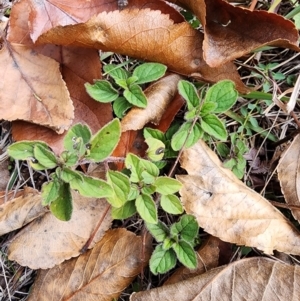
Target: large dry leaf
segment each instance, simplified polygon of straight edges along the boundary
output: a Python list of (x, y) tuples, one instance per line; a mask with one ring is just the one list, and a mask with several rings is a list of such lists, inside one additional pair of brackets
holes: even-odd
[(148, 106), (144, 109), (138, 108), (136, 107), (132, 108), (122, 120), (121, 123), (122, 127), (122, 131), (136, 130), (141, 129), (149, 122), (156, 124), (160, 122), (162, 116), (165, 111), (169, 106), (170, 103), (173, 99), (177, 91), (177, 85), (181, 77), (176, 74), (171, 74), (159, 80), (150, 86), (144, 91), (148, 101)]
[[(81, 249), (89, 238), (96, 225), (107, 208), (107, 202), (103, 199), (87, 198), (83, 197), (76, 193), (73, 193), (73, 211), (71, 220), (67, 222), (61, 221), (54, 217), (51, 213), (47, 213), (41, 217), (36, 219), (20, 231), (14, 238), (9, 247), (8, 255), (11, 260), (17, 261), (20, 265), (27, 266), (33, 269), (47, 269), (59, 264), (65, 260), (79, 255)], [(92, 248), (96, 242), (100, 240), (106, 230), (110, 227), (111, 221), (110, 210), (106, 215), (97, 234), (89, 247)]]
[(229, 62), (217, 68), (212, 68), (207, 65), (203, 59), (202, 51), (203, 35), (199, 32), (191, 27), (187, 22), (175, 23), (169, 16), (157, 10), (133, 8), (135, 9), (125, 9), (121, 11), (105, 12), (99, 14), (85, 23), (74, 25), (58, 26), (48, 31), (39, 37), (37, 43), (48, 43), (60, 45), (70, 45), (100, 49), (106, 51), (112, 51), (145, 60), (159, 62), (167, 65), (169, 69), (177, 73), (192, 76), (210, 82), (216, 82), (222, 79), (231, 79), (236, 83), (237, 89), (245, 93), (247, 89), (241, 81), (234, 65)]
[(279, 15), (262, 11), (253, 11), (232, 5), (225, 1), (221, 0), (169, 0), (171, 2), (188, 7), (201, 21), (204, 27), (204, 38), (203, 48), (205, 61), (212, 67), (217, 66), (241, 56), (259, 47), (266, 45), (271, 45), (288, 48), (299, 51), (298, 42), (299, 35), (295, 25), (290, 21)]
[[(278, 174), (279, 179), (282, 191), (285, 197), (285, 200), (287, 204), (291, 205), (291, 211), (295, 219), (300, 220), (300, 174), (300, 137), (299, 134), (294, 140), (287, 150), (282, 156), (281, 160), (280, 160), (277, 168)], [(294, 206), (299, 207), (297, 210)]]
[(109, 230), (101, 240), (96, 244), (94, 248), (77, 258), (67, 261), (53, 269), (40, 271), (36, 280), (28, 301), (45, 301), (54, 300), (67, 301), (65, 300), (74, 301), (93, 300), (110, 301), (118, 297), (123, 290), (128, 286), (137, 274), (139, 274), (143, 267), (147, 263), (150, 256), (150, 251), (149, 247), (143, 248), (142, 238), (124, 229), (116, 229), (114, 230)]
[(0, 205), (0, 235), (7, 233), (20, 228), (27, 224), (33, 220), (45, 214), (49, 210), (41, 205), (41, 198), (40, 193), (36, 190), (26, 187), (22, 193), (22, 195)]
[(212, 270), (207, 273), (176, 284), (165, 286), (147, 291), (137, 293), (132, 295), (130, 301), (151, 301), (156, 300), (175, 301), (215, 301), (213, 300), (232, 301), (250, 300), (257, 301), (269, 301), (273, 300), (284, 301), (299, 300), (300, 288), (300, 268), (298, 265), (294, 266), (280, 263), (266, 258), (250, 258), (235, 262), (224, 268), (219, 268)]
[[(93, 79), (101, 79), (101, 65), (97, 50), (75, 47), (45, 47), (45, 49), (38, 49), (43, 53), (47, 54), (60, 62), (63, 77), (65, 81), (74, 105), (74, 112), (75, 116), (72, 124), (81, 123), (87, 124), (91, 129), (93, 133), (97, 132), (100, 128), (112, 119), (112, 109), (110, 104), (106, 104), (95, 101), (89, 97), (85, 90), (84, 83), (93, 81)], [(59, 135), (47, 128), (40, 126), (23, 122), (24, 121), (17, 121), (13, 123), (12, 132), (14, 140), (42, 140), (49, 144), (54, 151), (58, 154), (62, 152), (63, 148), (63, 139), (66, 133)]]
[(167, 280), (164, 285), (176, 283), (202, 274), (210, 270), (219, 266), (221, 252), (225, 245), (230, 246), (216, 237), (210, 236), (208, 240), (203, 244), (199, 250), (197, 250), (198, 255), (197, 256), (197, 265), (196, 269), (189, 269), (186, 267), (182, 266), (175, 271)]
[(0, 74), (1, 82), (0, 87), (1, 91), (0, 98), (0, 118), (10, 121), (20, 119), (36, 123), (53, 128), (56, 132), (61, 133), (68, 129), (74, 117), (73, 106), (66, 85), (61, 76), (58, 63), (51, 59), (45, 56), (40, 54), (24, 45), (13, 43), (3, 40), (3, 46), (0, 52), (0, 65), (3, 66), (0, 70)]
[(183, 186), (180, 192), (182, 201), (187, 213), (194, 214), (200, 226), (204, 228), (207, 232), (225, 241), (258, 248), (266, 253), (271, 254), (274, 249), (282, 252), (294, 254), (300, 254), (300, 238), (299, 233), (296, 229), (281, 213), (259, 194), (249, 188), (235, 177), (231, 171), (223, 167), (217, 156), (203, 141), (200, 141), (192, 147), (183, 151), (181, 158), (181, 166), (187, 170), (188, 175), (180, 175), (176, 177), (182, 182)]

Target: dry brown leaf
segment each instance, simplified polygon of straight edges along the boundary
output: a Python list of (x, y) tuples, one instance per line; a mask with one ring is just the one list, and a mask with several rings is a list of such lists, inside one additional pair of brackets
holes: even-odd
[[(100, 242), (97, 243), (94, 248), (77, 258), (72, 259), (52, 269), (40, 271), (36, 280), (28, 301), (49, 301), (47, 300), (74, 301), (93, 300), (110, 301), (118, 297), (123, 290), (127, 287), (148, 261), (150, 254), (150, 249), (146, 247), (143, 254), (143, 246), (142, 239), (134, 234), (124, 229), (114, 229), (107, 232)], [(142, 254), (144, 256), (142, 261)]]
[(0, 205), (0, 235), (7, 233), (20, 228), (27, 224), (33, 220), (45, 214), (49, 210), (41, 205), (41, 197), (39, 192), (31, 188), (28, 187), (23, 190), (22, 195)]
[(269, 259), (268, 258), (251, 258), (237, 261), (224, 268), (220, 268), (214, 269), (204, 274), (179, 283), (165, 286), (147, 291), (137, 293), (132, 295), (130, 301), (151, 301), (155, 300), (176, 301), (211, 301), (215, 300), (230, 301), (252, 300), (271, 301), (275, 300), (282, 301), (299, 300), (300, 286), (300, 268), (298, 265), (294, 266), (280, 263)]
[(159, 123), (164, 112), (168, 107), (170, 103), (173, 99), (177, 91), (177, 85), (181, 77), (176, 74), (171, 74), (154, 83), (150, 86), (144, 91), (148, 101), (148, 106), (144, 109), (135, 107), (131, 109), (121, 121), (122, 131), (137, 130), (142, 129), (147, 123), (151, 122), (155, 124)]
[[(17, 261), (20, 265), (27, 266), (33, 269), (47, 269), (59, 264), (65, 260), (79, 255), (81, 249), (90, 236), (96, 225), (107, 208), (107, 203), (105, 199), (86, 198), (81, 196), (77, 193), (72, 193), (73, 199), (73, 211), (71, 220), (67, 222), (61, 221), (54, 217), (51, 213), (47, 213), (41, 217), (36, 219), (17, 234), (10, 245), (8, 255), (11, 260)], [(89, 248), (93, 247), (95, 243), (99, 241), (111, 224), (110, 210), (106, 215), (97, 234)]]
[(272, 254), (274, 249), (283, 252), (291, 254), (300, 254), (300, 238), (299, 233), (296, 229), (281, 213), (259, 194), (249, 188), (235, 177), (231, 171), (223, 167), (217, 156), (203, 141), (200, 141), (192, 147), (183, 151), (181, 158), (182, 167), (187, 170), (188, 175), (180, 175), (176, 177), (182, 182), (183, 187), (180, 191), (182, 201), (187, 213), (194, 214), (200, 226), (207, 232), (225, 241), (258, 248), (268, 254)]
[(197, 261), (198, 261), (196, 269), (191, 270), (183, 266), (179, 268), (172, 274), (170, 278), (168, 278), (164, 285), (176, 283), (202, 274), (218, 266), (219, 266), (219, 260), (220, 252), (222, 248), (222, 245), (226, 244), (216, 237), (210, 236), (208, 240), (197, 251), (198, 255), (197, 256)]
[(171, 0), (169, 1), (189, 8), (200, 20), (204, 27), (204, 34), (205, 38), (203, 43), (204, 59), (210, 66), (215, 67), (251, 52), (254, 49), (267, 45), (289, 48), (299, 52), (298, 41), (298, 31), (292, 22), (279, 15), (265, 11), (253, 11), (229, 4), (228, 2), (221, 0)]
[[(278, 176), (283, 194), (284, 194), (286, 203), (291, 205), (291, 211), (295, 219), (300, 220), (300, 174), (300, 136), (298, 135), (291, 144), (289, 148), (283, 153), (282, 157), (279, 162), (277, 169), (278, 173)], [(298, 209), (292, 206), (298, 206)]]
[[(74, 104), (74, 112), (75, 116), (72, 124), (81, 123), (87, 124), (91, 129), (93, 133), (97, 132), (100, 128), (112, 119), (112, 111), (111, 104), (97, 102), (89, 97), (85, 90), (84, 84), (93, 80), (101, 78), (101, 65), (97, 50), (74, 47), (47, 47), (44, 49), (38, 49), (43, 53), (53, 57), (60, 62), (63, 76)], [(66, 134), (58, 135), (50, 129), (21, 121), (17, 121), (13, 123), (12, 132), (14, 140), (18, 141), (23, 140), (42, 140), (49, 144), (56, 154), (60, 154), (63, 150), (63, 139)]]
[(19, 119), (37, 123), (50, 127), (61, 133), (69, 127), (74, 116), (73, 107), (68, 91), (59, 71), (59, 64), (47, 57), (42, 55), (23, 45), (9, 42), (4, 39), (2, 39), (3, 46), (0, 52), (0, 65), (6, 67), (0, 69), (0, 76), (2, 79), (2, 86), (0, 98), (0, 117), (9, 121)]
[(248, 90), (241, 81), (239, 76), (233, 63), (227, 63), (217, 68), (212, 68), (207, 65), (203, 59), (202, 52), (203, 35), (185, 22), (175, 24), (173, 20), (167, 15), (158, 10), (142, 9), (135, 9), (125, 9), (121, 11), (105, 12), (99, 14), (85, 23), (74, 25), (58, 26), (46, 32), (38, 38), (37, 43), (47, 44), (48, 43), (60, 45), (69, 45), (100, 49), (104, 51), (112, 51), (118, 53), (127, 55), (144, 60), (159, 62), (167, 65), (169, 69), (177, 73), (197, 77), (198, 79), (210, 82), (216, 82), (222, 79), (232, 79), (236, 84), (237, 89), (241, 92), (247, 92)]

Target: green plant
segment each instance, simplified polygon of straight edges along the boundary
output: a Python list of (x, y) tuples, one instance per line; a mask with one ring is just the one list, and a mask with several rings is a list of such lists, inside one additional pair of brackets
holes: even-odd
[(110, 82), (106, 80), (97, 80), (94, 85), (87, 83), (85, 85), (87, 93), (94, 99), (100, 102), (106, 103), (109, 102), (113, 102), (113, 108), (117, 117), (122, 118), (127, 110), (133, 106), (144, 108), (147, 106), (147, 99), (140, 86), (140, 85), (154, 81), (160, 78), (165, 74), (167, 67), (158, 63), (144, 63), (135, 68), (131, 75), (127, 70), (121, 68), (122, 65), (108, 64), (103, 67), (104, 71), (113, 79), (116, 86), (123, 89), (121, 97), (118, 90), (114, 88)]
[(65, 150), (58, 156), (53, 153), (46, 143), (38, 141), (23, 141), (14, 143), (8, 147), (8, 154), (13, 158), (17, 160), (27, 160), (34, 170), (56, 169), (50, 176), (51, 180), (43, 184), (42, 189), (42, 204), (49, 206), (51, 211), (58, 219), (66, 221), (71, 219), (72, 211), (72, 200), (71, 189), (76, 190), (82, 195), (88, 197), (111, 197), (113, 194), (113, 189), (106, 181), (88, 176), (74, 169), (83, 161), (96, 162), (100, 162), (104, 160), (111, 154), (120, 139), (121, 129), (119, 119), (115, 119), (99, 130), (93, 137), (88, 126), (81, 124), (76, 124), (69, 130), (64, 139), (64, 146)]
[(173, 224), (169, 228), (159, 220), (157, 224), (151, 224), (147, 223), (146, 225), (149, 231), (159, 244), (156, 247), (150, 259), (150, 269), (153, 274), (165, 273), (171, 269), (176, 265), (176, 256), (182, 264), (191, 269), (196, 268), (197, 264), (197, 258), (195, 250), (194, 252), (195, 239), (198, 234), (199, 227), (193, 215), (183, 215), (178, 222)]
[(158, 223), (157, 212), (157, 207), (155, 199), (160, 199), (160, 205), (165, 212), (172, 214), (181, 214), (183, 210), (180, 200), (175, 194), (178, 192), (181, 187), (181, 183), (175, 179), (165, 176), (159, 176), (159, 168), (153, 163), (130, 153), (126, 156), (125, 163), (128, 175), (117, 171), (108, 171), (107, 176), (107, 180), (113, 189), (113, 196), (107, 197), (108, 202), (112, 205), (112, 217), (116, 219), (124, 219), (129, 217), (138, 212), (142, 219), (148, 223)]
[[(209, 88), (204, 99), (198, 95), (198, 93), (194, 85), (187, 81), (183, 80), (178, 83), (179, 94), (187, 101), (187, 111), (184, 117), (185, 121), (171, 139), (171, 145), (174, 150), (179, 150), (184, 146), (188, 148), (195, 144), (200, 138), (208, 139), (209, 137), (213, 137), (218, 140), (225, 141), (228, 135), (224, 124), (216, 115), (224, 112), (230, 109), (236, 102), (238, 94), (232, 81), (227, 80), (221, 81)], [(201, 90), (202, 94), (205, 90)]]

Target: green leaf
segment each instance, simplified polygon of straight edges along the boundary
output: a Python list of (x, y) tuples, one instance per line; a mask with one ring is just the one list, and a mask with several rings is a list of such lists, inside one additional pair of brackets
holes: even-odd
[(146, 226), (148, 230), (155, 239), (158, 242), (162, 242), (167, 238), (169, 234), (169, 230), (168, 228), (163, 222), (159, 221), (158, 222), (157, 224), (147, 223), (146, 222)]
[(157, 209), (154, 201), (151, 196), (144, 194), (142, 194), (137, 197), (136, 202), (135, 201), (137, 211), (141, 217), (145, 222), (152, 223), (157, 223)]
[(47, 148), (48, 147), (47, 144), (43, 143), (39, 141), (21, 141), (11, 144), (12, 145), (8, 146), (7, 151), (9, 156), (16, 160), (26, 160), (34, 157), (34, 147), (35, 145), (39, 145), (43, 146)]
[(100, 129), (92, 138), (90, 143), (90, 147), (89, 154), (85, 156), (86, 159), (98, 162), (102, 161), (110, 155), (118, 144), (121, 134), (121, 127), (119, 119), (113, 119), (113, 120)]
[(174, 243), (172, 247), (176, 254), (179, 261), (185, 266), (190, 269), (193, 269), (197, 267), (197, 259), (195, 251), (189, 243), (185, 241), (179, 241), (179, 242), (175, 244)]
[(129, 88), (127, 82), (127, 80), (123, 79), (116, 79), (115, 81), (117, 85), (124, 89), (128, 89)]
[(127, 110), (131, 108), (133, 106), (124, 98), (126, 97), (118, 97), (113, 103), (113, 110), (116, 116), (121, 119), (122, 118), (124, 117)]
[(31, 167), (36, 170), (43, 170), (47, 169), (44, 165), (40, 164), (37, 159), (33, 158), (28, 161)]
[(112, 187), (103, 180), (87, 176), (86, 177), (83, 173), (82, 176), (82, 180), (76, 177), (72, 180), (70, 181), (70, 185), (72, 189), (77, 190), (82, 196), (89, 197), (101, 198), (112, 197), (113, 195), (113, 191)]
[(34, 147), (34, 156), (37, 161), (38, 159), (39, 164), (43, 165), (45, 168), (46, 169), (52, 169), (56, 167), (58, 162), (57, 158), (53, 152), (48, 149), (50, 148), (40, 145), (42, 144), (36, 144)]
[(150, 138), (154, 138), (159, 140), (163, 142), (165, 142), (164, 134), (163, 132), (159, 130), (146, 127), (145, 127), (143, 131), (144, 138), (146, 139)]
[(182, 185), (178, 180), (165, 176), (160, 176), (162, 177), (158, 177), (153, 184), (156, 188), (156, 192), (161, 193), (159, 194), (166, 195), (173, 194), (179, 191), (182, 186)]
[(79, 155), (78, 154), (67, 151), (63, 151), (60, 156), (62, 161), (63, 161), (65, 166), (70, 167), (76, 165), (79, 159)]
[(176, 257), (175, 253), (172, 249), (168, 249), (168, 250), (163, 249), (162, 245), (161, 244), (156, 247), (151, 256), (149, 263), (150, 268), (151, 272), (155, 275), (160, 274), (158, 273), (163, 274), (175, 267), (176, 263)]
[(130, 182), (128, 177), (122, 173), (121, 172), (109, 170), (106, 175), (107, 177), (107, 183), (112, 187), (114, 194), (112, 197), (107, 197), (107, 201), (114, 207), (118, 208), (124, 205), (127, 201), (130, 190)]
[(208, 114), (212, 112), (217, 108), (217, 104), (213, 102), (206, 102), (202, 105), (201, 110), (201, 115), (203, 116)]
[(186, 241), (193, 242), (198, 233), (199, 227), (197, 222), (194, 216), (185, 214), (187, 215), (182, 216), (180, 220), (176, 223), (173, 224), (170, 228), (170, 233), (174, 236), (180, 235), (182, 239)]
[(128, 78), (129, 74), (129, 73), (118, 65), (114, 64), (103, 65), (103, 70), (111, 76), (114, 80), (121, 79), (125, 80)]
[(188, 110), (192, 110), (192, 109), (197, 107), (200, 103), (200, 99), (197, 93), (195, 86), (191, 83), (185, 80), (181, 80), (178, 84), (178, 89), (179, 93), (186, 101), (188, 106)]
[(126, 82), (127, 82), (127, 86), (129, 86), (137, 82), (138, 78), (136, 76), (132, 76), (128, 78)]
[(140, 165), (140, 161), (143, 159), (141, 159), (137, 156), (133, 154), (130, 153), (126, 155), (125, 162), (125, 166), (131, 171), (130, 180), (131, 182), (136, 183), (140, 182), (142, 179), (141, 174), (143, 171), (143, 170)]
[(138, 107), (142, 108), (146, 108), (147, 104), (147, 99), (140, 86), (139, 86), (135, 84), (131, 86), (130, 87), (130, 88), (125, 90), (123, 94), (125, 98), (126, 98), (128, 102)]
[(145, 63), (141, 65), (137, 67), (136, 67), (133, 73), (133, 76), (136, 76), (138, 79), (136, 83), (137, 84), (142, 84), (154, 81), (162, 77), (165, 73), (167, 69), (167, 67), (166, 66), (159, 63)]
[(151, 185), (147, 185), (143, 187), (142, 186), (141, 193), (150, 195), (154, 193), (156, 188), (154, 187), (156, 186)]
[(168, 250), (168, 249), (172, 248), (173, 244), (176, 243), (176, 240), (175, 240), (171, 238), (167, 237), (163, 242), (162, 246), (164, 250)]
[(226, 140), (227, 138), (227, 132), (225, 127), (221, 120), (219, 118), (212, 114), (210, 114), (202, 117), (201, 126), (204, 131), (210, 135), (222, 141)]
[(82, 156), (86, 151), (86, 145), (90, 142), (91, 136), (92, 136), (91, 131), (87, 125), (84, 125), (79, 123), (71, 127), (68, 131), (63, 141), (65, 150), (66, 150), (72, 153), (78, 153), (79, 156)]
[(171, 214), (180, 214), (184, 211), (181, 203), (179, 198), (177, 196), (173, 195), (162, 195), (161, 197), (160, 204), (164, 211)]
[(140, 193), (138, 185), (132, 184), (131, 183), (130, 190), (128, 197), (128, 201), (135, 200)]
[[(157, 166), (154, 163), (144, 159), (140, 159), (140, 167), (142, 171), (141, 175), (144, 182), (148, 184), (152, 184), (153, 182), (152, 180), (156, 178), (159, 174), (159, 170)], [(151, 177), (151, 181), (147, 181), (147, 177), (148, 178)]]
[(223, 163), (223, 166), (226, 168), (231, 169), (238, 164), (237, 163), (237, 162), (235, 158), (232, 158), (228, 160)]
[(59, 188), (58, 196), (55, 200), (51, 202), (50, 206), (50, 210), (54, 216), (60, 220), (65, 221), (67, 221), (71, 219), (72, 212), (73, 210), (72, 197), (69, 184), (67, 183), (62, 183)]
[(59, 195), (60, 187), (60, 185), (63, 185), (63, 183), (59, 182), (56, 180), (51, 180), (53, 181), (45, 182), (42, 186), (41, 191), (42, 201), (42, 205), (45, 206), (49, 205), (51, 203), (56, 200), (56, 199)]
[(163, 159), (165, 148), (165, 144), (160, 140), (150, 137), (145, 140), (146, 144), (147, 142), (148, 148), (146, 152), (148, 158), (153, 161), (159, 161)]
[(228, 155), (229, 157), (230, 152), (230, 148), (224, 143), (220, 142), (216, 144), (217, 151), (220, 156), (226, 158)]
[(111, 84), (108, 81), (104, 80), (98, 80), (94, 85), (88, 84), (90, 83), (85, 83), (85, 87), (87, 92), (93, 99), (103, 103), (108, 103), (113, 101), (118, 98), (119, 94), (117, 90), (113, 88)]
[(235, 84), (232, 81), (228, 80), (224, 80), (219, 82), (214, 85), (207, 91), (205, 99), (205, 102), (214, 102), (218, 105), (217, 106), (214, 110), (215, 113), (222, 113), (230, 109), (235, 103), (237, 99), (238, 95), (238, 93), (235, 88)]
[(135, 201), (128, 201), (122, 206), (118, 208), (112, 207), (111, 214), (112, 218), (115, 219), (125, 219), (130, 217), (137, 212), (136, 211)]
[(66, 167), (65, 167), (60, 170), (60, 172), (57, 168), (57, 172), (61, 174), (60, 175), (60, 178), (65, 182), (70, 183), (72, 180), (77, 179), (79, 181), (83, 181), (83, 178), (84, 174), (78, 171), (76, 171)]

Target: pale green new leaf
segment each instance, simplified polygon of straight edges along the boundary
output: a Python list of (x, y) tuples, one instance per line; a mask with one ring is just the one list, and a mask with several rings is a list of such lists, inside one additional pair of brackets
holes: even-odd
[(127, 201), (130, 190), (130, 182), (128, 177), (122, 173), (121, 172), (109, 170), (106, 175), (107, 177), (107, 183), (112, 187), (114, 194), (112, 197), (107, 197), (107, 201), (114, 207), (118, 208), (124, 205)]
[(39, 145), (43, 146), (47, 148), (48, 147), (47, 144), (44, 143), (39, 141), (21, 141), (11, 144), (12, 145), (8, 146), (7, 151), (9, 156), (16, 160), (26, 160), (34, 157), (34, 147), (35, 145)]
[(49, 148), (44, 146), (40, 144), (36, 144), (35, 146), (34, 144), (34, 158), (39, 161), (37, 162), (45, 167), (45, 169), (52, 169), (56, 167), (58, 163), (58, 162), (57, 158), (53, 152), (49, 150)]
[(159, 63), (145, 63), (141, 65), (137, 67), (136, 67), (133, 73), (133, 76), (135, 76), (139, 79), (136, 82), (136, 84), (142, 84), (154, 81), (162, 77), (165, 73), (167, 69), (167, 67), (166, 66)]
[(193, 269), (197, 267), (197, 259), (195, 251), (189, 243), (185, 241), (180, 241), (177, 243), (173, 244), (173, 246), (172, 247), (176, 254), (179, 261), (184, 265), (190, 269)]
[(164, 134), (163, 132), (159, 130), (146, 127), (145, 127), (143, 131), (144, 138), (146, 139), (150, 138), (154, 138), (159, 140), (163, 142), (165, 142)]
[(155, 275), (159, 274), (163, 274), (165, 273), (174, 267), (175, 267), (176, 263), (176, 257), (175, 252), (171, 249), (166, 250), (165, 248), (164, 250), (161, 244), (156, 247), (151, 256), (149, 263), (150, 268), (151, 272)]
[(142, 175), (143, 170), (140, 166), (140, 161), (143, 159), (141, 159), (137, 156), (133, 154), (130, 153), (126, 155), (125, 162), (125, 166), (131, 171), (130, 180), (131, 182), (136, 183), (137, 183), (142, 180), (141, 173)]
[(60, 178), (65, 182), (69, 183), (73, 180), (76, 179), (79, 181), (83, 181), (83, 178), (84, 174), (78, 171), (76, 171), (66, 167), (65, 167), (61, 169), (59, 167), (56, 171), (59, 176), (60, 174)]
[(157, 223), (157, 209), (154, 201), (151, 196), (144, 194), (142, 194), (138, 196), (136, 200), (136, 207), (137, 211), (141, 217), (145, 222), (152, 223)]
[(43, 206), (49, 205), (51, 203), (59, 196), (60, 186), (61, 185), (63, 185), (63, 183), (59, 182), (56, 180), (51, 180), (53, 181), (46, 182), (43, 184), (41, 190), (42, 202), (41, 202)]
[(204, 131), (208, 134), (219, 140), (224, 141), (226, 140), (228, 135), (225, 127), (221, 120), (219, 118), (212, 114), (204, 116), (203, 115), (201, 122), (201, 126), (203, 130)]
[(90, 147), (89, 154), (85, 156), (86, 159), (98, 162), (102, 161), (108, 157), (113, 151), (117, 145), (119, 141), (121, 134), (121, 127), (119, 119), (113, 119), (113, 120), (100, 129), (92, 138), (90, 143)]
[(130, 87), (130, 88), (125, 90), (123, 94), (127, 101), (135, 106), (142, 108), (146, 108), (147, 104), (147, 99), (140, 86), (139, 86), (135, 84), (131, 86)]
[(200, 103), (200, 100), (195, 87), (193, 84), (188, 81), (184, 80), (180, 80), (178, 84), (178, 89), (179, 93), (186, 101), (188, 106), (188, 110), (192, 110), (192, 109), (197, 107)]
[(162, 195), (160, 200), (160, 204), (164, 211), (171, 214), (180, 214), (184, 212), (183, 208), (179, 198), (176, 196), (171, 194), (169, 195)]
[(104, 80), (99, 80), (93, 85), (86, 83), (85, 86), (87, 93), (94, 99), (100, 102), (104, 103), (108, 103), (113, 101), (118, 98), (119, 94), (117, 90), (113, 88), (111, 84), (108, 81)]
[(115, 219), (125, 219), (130, 217), (137, 212), (136, 211), (135, 201), (128, 201), (122, 206), (118, 208), (112, 207), (111, 214), (112, 218)]
[(121, 79), (125, 80), (128, 78), (129, 74), (129, 73), (118, 65), (114, 64), (108, 64), (103, 66), (103, 70), (111, 76), (114, 80)]
[(152, 137), (150, 137), (145, 140), (146, 144), (147, 142), (148, 148), (146, 152), (148, 158), (153, 161), (159, 161), (163, 159), (165, 148), (165, 144), (160, 140), (156, 139)]
[(205, 99), (205, 102), (215, 102), (218, 106), (214, 109), (214, 113), (222, 113), (230, 109), (235, 103), (237, 99), (238, 95), (238, 93), (235, 88), (235, 84), (232, 81), (228, 80), (224, 80), (219, 82), (214, 85), (207, 91)]
[(148, 230), (158, 243), (159, 242), (163, 242), (169, 235), (169, 231), (168, 227), (162, 222), (160, 221), (159, 220), (157, 224), (147, 223), (146, 222), (146, 226)]
[(173, 194), (179, 191), (182, 186), (182, 185), (178, 180), (165, 176), (160, 176), (162, 177), (158, 177), (153, 184), (156, 188), (156, 192), (161, 193), (159, 194), (166, 195)]

